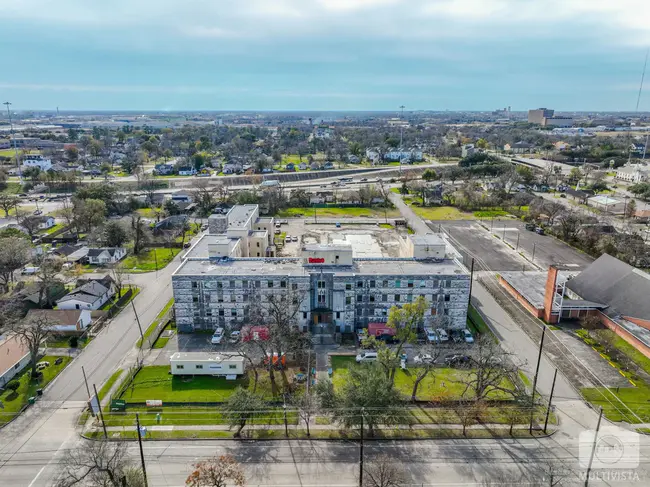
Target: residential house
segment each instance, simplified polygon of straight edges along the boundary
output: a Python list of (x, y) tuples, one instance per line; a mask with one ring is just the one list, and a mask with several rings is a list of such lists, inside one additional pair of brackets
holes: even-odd
[(384, 161), (400, 161), (404, 163), (410, 163), (424, 160), (423, 159), (423, 152), (418, 150), (394, 150), (388, 152), (384, 154)]
[(321, 169), (321, 165), (317, 162), (312, 162), (310, 166), (310, 170), (314, 171), (315, 170), (319, 170)]
[(10, 140), (6, 139), (0, 139), (0, 150), (4, 149), (8, 149), (11, 148), (11, 144)]
[(193, 176), (197, 174), (197, 170), (193, 167), (192, 167), (186, 166), (188, 167), (179, 167), (178, 171), (178, 175), (181, 176)]
[(30, 362), (30, 356), (29, 349), (17, 335), (10, 336), (0, 336), (0, 388), (4, 388), (4, 386), (21, 372)]
[(56, 302), (58, 309), (66, 310), (79, 309), (97, 310), (112, 297), (115, 293), (112, 286), (106, 287), (98, 281), (91, 281), (75, 289), (60, 299)]
[(563, 151), (571, 149), (571, 144), (561, 141), (557, 141), (559, 142), (554, 143), (554, 146), (555, 150), (559, 151)]
[(222, 172), (225, 174), (232, 174), (241, 173), (243, 169), (242, 165), (238, 163), (228, 163), (223, 166), (223, 168)]
[(38, 228), (41, 230), (45, 230), (51, 228), (55, 225), (55, 221), (54, 217), (46, 215), (42, 215), (40, 216), (34, 216), (30, 218), (34, 221), (38, 223)]
[(513, 144), (505, 144), (504, 149), (505, 151), (509, 151), (515, 154), (523, 154), (530, 153), (534, 151), (535, 147), (534, 145), (526, 142), (521, 141)]
[(188, 203), (192, 202), (192, 196), (188, 193), (181, 191), (179, 192), (173, 193), (171, 196), (171, 200), (176, 203), (183, 202)]
[(66, 244), (56, 248), (52, 250), (52, 253), (60, 257), (67, 262), (74, 263), (78, 262), (82, 260), (87, 256), (89, 248), (85, 246), (75, 246)]
[(432, 205), (439, 205), (443, 203), (443, 191), (444, 187), (442, 183), (438, 182), (427, 186), (422, 191), (423, 203), (425, 206)]
[(289, 163), (285, 165), (285, 170), (288, 171), (295, 171), (295, 165), (293, 163)]
[(156, 164), (154, 168), (154, 171), (156, 175), (167, 176), (165, 175), (170, 175), (174, 173), (174, 166), (171, 164)]
[(317, 127), (314, 129), (313, 136), (315, 138), (324, 139), (328, 139), (332, 137), (333, 133), (332, 129), (321, 127)]
[(52, 162), (50, 158), (46, 158), (39, 154), (28, 154), (23, 157), (22, 164), (23, 170), (30, 167), (38, 167), (41, 171), (45, 171), (49, 170), (52, 166)]
[(334, 169), (334, 165), (332, 162), (328, 161), (322, 165), (322, 169), (327, 170)]
[(461, 153), (461, 157), (464, 158), (472, 155), (476, 152), (476, 148), (474, 144), (465, 144), (462, 146)]
[(305, 162), (301, 162), (298, 167), (301, 170), (307, 170), (308, 167), (306, 163)]
[(634, 142), (630, 145), (630, 151), (637, 156), (640, 157), (643, 155), (646, 150), (646, 147), (644, 143), (640, 143)]
[(649, 223), (650, 221), (650, 210), (646, 209), (640, 210), (640, 209), (635, 211), (634, 215), (633, 215), (635, 220), (639, 223)]
[(625, 181), (634, 183), (645, 182), (650, 179), (650, 167), (645, 165), (637, 164), (632, 164), (630, 165), (622, 166), (616, 170), (616, 178)]
[(126, 249), (119, 247), (117, 248), (89, 248), (87, 258), (89, 264), (100, 265), (113, 264), (120, 261), (126, 254)]
[(50, 330), (57, 333), (69, 333), (71, 334), (83, 332), (91, 323), (91, 311), (87, 309), (63, 310), (32, 309), (27, 314), (25, 320), (44, 320)]
[[(155, 234), (159, 234), (165, 230), (176, 229), (180, 229), (185, 222), (187, 222), (188, 218), (186, 214), (182, 214), (178, 215), (174, 215), (166, 218), (155, 224), (153, 232)], [(186, 203), (179, 203), (184, 205)]]
[(348, 154), (348, 162), (354, 164), (358, 164), (362, 161), (361, 160), (358, 156), (350, 154), (349, 156)]

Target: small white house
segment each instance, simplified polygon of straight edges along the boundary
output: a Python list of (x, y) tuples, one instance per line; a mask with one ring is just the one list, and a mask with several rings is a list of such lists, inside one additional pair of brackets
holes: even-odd
[(121, 260), (126, 254), (126, 248), (89, 248), (86, 256), (89, 264), (100, 265), (113, 264)]
[(32, 217), (34, 220), (39, 222), (38, 229), (43, 230), (51, 228), (55, 225), (55, 221), (54, 217), (45, 215), (41, 215), (43, 216), (36, 216)]
[(30, 361), (30, 355), (28, 347), (21, 341), (19, 337), (14, 335), (10, 337), (0, 337), (0, 388), (3, 387), (26, 367)]
[(38, 167), (42, 171), (47, 171), (52, 167), (52, 163), (51, 159), (45, 157), (39, 154), (28, 154), (23, 157), (22, 165), (24, 169), (31, 167)]
[(240, 355), (221, 354), (205, 352), (176, 352), (170, 358), (171, 371), (172, 375), (202, 375), (223, 376), (235, 378), (236, 376), (244, 374), (244, 357)]
[(112, 297), (115, 293), (111, 285), (109, 289), (97, 281), (90, 281), (75, 289), (65, 296), (60, 299), (56, 302), (58, 309), (69, 310), (82, 309), (97, 310)]
[(197, 170), (193, 167), (180, 167), (178, 171), (178, 175), (181, 176), (193, 176), (197, 174)]
[(59, 310), (31, 309), (26, 315), (25, 320), (44, 320), (50, 330), (59, 333), (74, 333), (84, 331), (91, 323), (91, 310)]

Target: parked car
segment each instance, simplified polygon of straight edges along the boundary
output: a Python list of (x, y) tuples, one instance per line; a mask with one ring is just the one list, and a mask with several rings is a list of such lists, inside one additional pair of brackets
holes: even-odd
[(239, 331), (232, 331), (229, 338), (228, 342), (232, 344), (239, 342), (241, 334), (241, 332)]
[(217, 327), (211, 339), (211, 343), (214, 344), (220, 344), (222, 341), (224, 334), (224, 329), (221, 327)]
[(279, 221), (277, 223), (276, 221), (275, 228), (279, 228), (277, 229), (281, 228), (281, 224)]
[(37, 215), (42, 215), (43, 211), (41, 210), (35, 210), (33, 213), (33, 214), (39, 216)]
[(425, 332), (427, 341), (430, 343), (436, 343), (439, 341), (439, 337), (437, 333), (433, 330), (426, 328), (425, 327)]
[(37, 371), (41, 371), (46, 368), (50, 366), (50, 363), (47, 361), (42, 361), (38, 363), (37, 362), (36, 369)]
[(291, 236), (287, 235), (285, 238), (285, 243), (287, 243), (291, 242), (292, 238)]
[(466, 343), (472, 343), (474, 342), (474, 338), (470, 331), (468, 329), (464, 329), (463, 331), (464, 339)]
[(360, 182), (366, 182), (369, 180), (366, 178), (362, 178), (361, 177)]
[(298, 242), (298, 237), (296, 236), (292, 236), (291, 239), (294, 242)]
[(186, 242), (183, 246), (183, 248), (187, 248), (191, 247), (191, 243), (190, 242)]
[(424, 355), (419, 355), (415, 356), (413, 360), (415, 364), (430, 364), (434, 362), (434, 361), (433, 357), (429, 354), (422, 354)]
[(372, 362), (377, 360), (377, 352), (367, 351), (368, 352), (363, 352), (357, 355), (356, 358), (356, 362), (359, 363)]
[(543, 228), (542, 227), (538, 227), (536, 228), (535, 229), (535, 233), (536, 233), (540, 235), (545, 235), (545, 232)]
[(277, 235), (281, 234), (281, 229), (276, 228), (275, 230), (275, 234)]
[(464, 365), (470, 363), (471, 359), (468, 355), (453, 354), (445, 357), (444, 359), (444, 363), (449, 366), (453, 366)]
[(525, 225), (525, 229), (531, 231), (535, 231), (536, 227), (536, 225), (532, 223), (526, 223)]
[(37, 273), (40, 269), (40, 267), (31, 266), (27, 266), (22, 269), (21, 274), (26, 275), (32, 275)]
[(442, 328), (438, 328), (434, 331), (436, 331), (438, 335), (441, 342), (445, 342), (449, 341), (449, 336), (447, 332)]

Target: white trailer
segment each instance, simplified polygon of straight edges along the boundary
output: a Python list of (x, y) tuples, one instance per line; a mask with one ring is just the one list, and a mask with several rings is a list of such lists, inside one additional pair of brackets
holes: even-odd
[(204, 352), (176, 352), (170, 358), (171, 371), (172, 375), (201, 375), (224, 376), (227, 378), (235, 378), (240, 375), (244, 375), (244, 357), (236, 354), (223, 354)]

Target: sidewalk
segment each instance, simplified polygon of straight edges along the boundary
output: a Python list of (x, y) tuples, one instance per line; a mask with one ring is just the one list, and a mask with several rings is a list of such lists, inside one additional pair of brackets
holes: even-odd
[(394, 204), (411, 227), (417, 234), (423, 234), (432, 233), (432, 231), (420, 217), (416, 215), (414, 211), (405, 203), (399, 195), (391, 192), (389, 194), (389, 198), (393, 204)]

